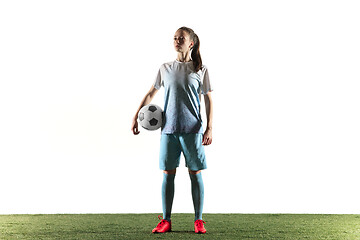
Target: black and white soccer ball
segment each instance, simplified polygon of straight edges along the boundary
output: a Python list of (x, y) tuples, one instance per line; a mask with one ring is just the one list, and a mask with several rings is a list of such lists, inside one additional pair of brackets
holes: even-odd
[(139, 124), (145, 129), (148, 130), (155, 130), (159, 129), (162, 125), (163, 117), (163, 113), (162, 109), (158, 106), (154, 104), (150, 104), (141, 108), (138, 115)]

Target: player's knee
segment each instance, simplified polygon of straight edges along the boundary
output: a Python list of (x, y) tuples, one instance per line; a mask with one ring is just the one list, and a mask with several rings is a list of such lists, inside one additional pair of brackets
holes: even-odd
[(174, 170), (164, 170), (163, 172), (166, 174), (176, 174), (176, 169), (172, 169)]
[(200, 173), (201, 171), (202, 170), (194, 171), (193, 171), (189, 169), (189, 173), (192, 175), (195, 175)]

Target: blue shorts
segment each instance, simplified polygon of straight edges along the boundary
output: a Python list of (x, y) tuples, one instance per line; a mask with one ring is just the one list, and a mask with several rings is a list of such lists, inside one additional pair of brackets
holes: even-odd
[(186, 165), (190, 170), (195, 171), (202, 170), (207, 168), (204, 147), (202, 143), (203, 134), (162, 134), (160, 142), (160, 156), (159, 160), (161, 170), (171, 170), (179, 167), (180, 161), (180, 156), (182, 151), (185, 158)]

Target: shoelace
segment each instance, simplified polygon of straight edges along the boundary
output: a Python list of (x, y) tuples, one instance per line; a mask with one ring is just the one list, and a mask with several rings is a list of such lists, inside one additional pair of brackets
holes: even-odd
[(165, 222), (165, 221), (161, 215), (158, 215), (158, 219), (161, 221), (158, 225), (158, 227), (162, 226)]
[(206, 224), (206, 222), (202, 220), (199, 221), (198, 219), (196, 222), (197, 227), (200, 227), (204, 224)]

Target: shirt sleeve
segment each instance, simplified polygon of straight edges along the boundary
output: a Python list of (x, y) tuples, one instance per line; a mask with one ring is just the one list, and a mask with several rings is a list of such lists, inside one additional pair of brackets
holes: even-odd
[(202, 67), (204, 68), (203, 71), (202, 81), (201, 90), (202, 94), (205, 95), (209, 92), (213, 91), (213, 89), (210, 83), (210, 80), (208, 70), (205, 66)]
[(155, 79), (153, 86), (157, 89), (159, 90), (163, 84), (162, 82), (161, 73), (161, 68), (160, 70), (159, 68), (158, 73)]

